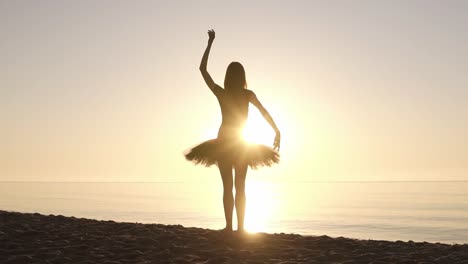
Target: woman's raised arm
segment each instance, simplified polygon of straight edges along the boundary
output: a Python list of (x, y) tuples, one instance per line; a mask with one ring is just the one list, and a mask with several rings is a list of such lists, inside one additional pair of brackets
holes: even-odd
[(214, 30), (209, 30), (208, 33), (209, 37), (208, 44), (202, 58), (199, 69), (200, 69), (202, 75), (207, 85), (213, 93), (217, 96), (222, 93), (222, 88), (214, 82), (207, 70), (207, 67), (208, 59), (212, 44), (215, 38), (215, 34)]

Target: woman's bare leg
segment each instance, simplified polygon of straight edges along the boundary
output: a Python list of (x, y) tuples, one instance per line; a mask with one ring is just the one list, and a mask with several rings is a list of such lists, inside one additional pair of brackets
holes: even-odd
[(226, 231), (232, 231), (232, 218), (234, 206), (233, 189), (233, 185), (232, 164), (229, 162), (223, 161), (219, 161), (218, 164), (223, 183), (223, 201), (224, 209), (226, 224)]
[(235, 200), (235, 204), (237, 216), (238, 226), (238, 231), (244, 232), (244, 224), (245, 212), (246, 202), (245, 187), (245, 183), (248, 166), (247, 164), (241, 164), (235, 166), (235, 185), (236, 191)]

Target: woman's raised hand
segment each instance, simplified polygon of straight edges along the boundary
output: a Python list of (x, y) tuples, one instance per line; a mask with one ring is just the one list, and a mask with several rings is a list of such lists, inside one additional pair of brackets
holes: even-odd
[(214, 41), (215, 37), (215, 31), (212, 29), (208, 31), (209, 38), (209, 42), (212, 43)]

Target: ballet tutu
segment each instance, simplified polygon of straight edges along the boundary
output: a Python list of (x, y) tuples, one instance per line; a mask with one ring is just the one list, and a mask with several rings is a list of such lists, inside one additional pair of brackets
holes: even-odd
[(228, 161), (234, 164), (241, 163), (245, 164), (246, 163), (253, 169), (265, 166), (269, 166), (279, 162), (279, 153), (270, 147), (260, 144), (247, 143), (242, 140), (229, 140), (217, 138), (217, 139), (208, 140), (188, 150), (185, 155), (186, 159), (195, 163), (196, 164), (200, 164), (208, 167), (220, 161)]

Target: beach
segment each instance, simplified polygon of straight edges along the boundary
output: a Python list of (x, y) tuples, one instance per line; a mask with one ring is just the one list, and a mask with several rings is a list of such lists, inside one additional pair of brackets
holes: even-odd
[(23, 213), (0, 211), (0, 263), (172, 263), (468, 263), (468, 244), (449, 244), (405, 241), (398, 241), (360, 240), (340, 237), (334, 238), (326, 236), (303, 236), (295, 234), (273, 234), (259, 233), (253, 234), (225, 233), (221, 231), (176, 225), (129, 223), (122, 223), (111, 221), (102, 221), (57, 215), (45, 215), (34, 213)]

